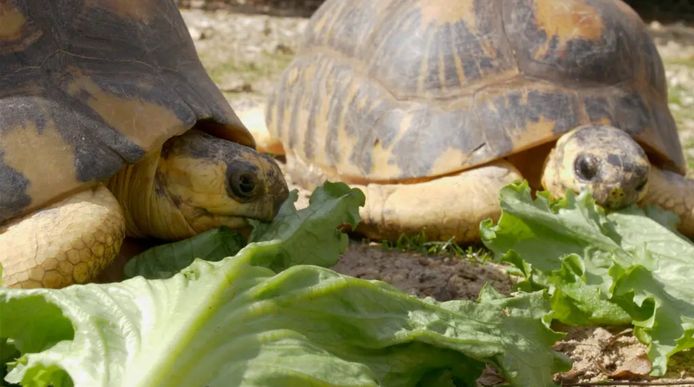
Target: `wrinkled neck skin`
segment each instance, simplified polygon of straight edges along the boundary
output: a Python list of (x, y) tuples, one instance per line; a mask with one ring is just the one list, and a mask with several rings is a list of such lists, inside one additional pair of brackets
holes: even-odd
[(242, 231), (248, 228), (248, 219), (271, 220), (288, 194), (286, 183), (279, 168), (272, 159), (257, 153), (254, 149), (195, 130), (190, 130), (182, 135), (171, 138), (159, 150), (147, 155), (137, 163), (126, 167), (111, 179), (109, 187), (121, 204), (125, 213), (128, 236), (176, 240), (186, 238), (216, 227), (225, 226)]
[(176, 240), (186, 238), (196, 234), (196, 230), (189, 224), (182, 210), (167, 191), (158, 187), (156, 176), (161, 152), (158, 150), (148, 155), (138, 163), (124, 168), (110, 180), (108, 186), (123, 207), (126, 220), (126, 232), (128, 236), (141, 238), (150, 237), (167, 240)]
[(123, 207), (126, 220), (126, 232), (128, 236), (139, 238), (155, 238), (165, 240), (178, 240), (187, 238), (215, 227), (224, 226), (236, 229), (248, 228), (248, 224), (245, 218), (212, 214), (203, 208), (197, 208), (171, 193), (160, 172), (161, 152), (157, 151), (148, 155), (136, 164), (124, 168), (110, 180), (108, 186)]

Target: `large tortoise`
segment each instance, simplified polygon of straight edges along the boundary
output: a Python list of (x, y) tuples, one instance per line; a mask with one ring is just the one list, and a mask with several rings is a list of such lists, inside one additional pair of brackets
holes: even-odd
[(680, 230), (694, 236), (694, 183), (684, 178), (686, 165), (673, 119), (668, 109), (666, 83), (661, 59), (641, 20), (626, 4), (616, 0), (357, 0), (353, 1), (327, 0), (314, 15), (308, 25), (300, 52), (283, 74), (270, 100), (267, 112), (268, 131), (284, 145), (289, 175), (301, 185), (310, 186), (326, 178), (361, 185), (368, 199), (362, 211), (364, 233), (375, 238), (392, 238), (424, 229), (428, 237), (469, 241), (477, 239), (480, 219), (499, 216), (497, 193), (503, 185), (525, 177), (535, 189), (543, 186), (557, 196), (569, 190), (590, 189), (600, 204), (613, 209), (639, 201), (657, 203), (681, 215)]
[(0, 257), (5, 285), (27, 287), (40, 286), (57, 287), (90, 280), (117, 255), (124, 235), (164, 239), (181, 239), (216, 226), (245, 227), (247, 218), (271, 219), (287, 195), (286, 183), (274, 161), (254, 151), (254, 140), (204, 71), (177, 7), (169, 0), (13, 0), (0, 2), (0, 239)]

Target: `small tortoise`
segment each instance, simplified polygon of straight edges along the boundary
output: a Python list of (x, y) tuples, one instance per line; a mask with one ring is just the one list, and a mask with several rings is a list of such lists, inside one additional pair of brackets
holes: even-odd
[(238, 228), (246, 227), (248, 218), (271, 220), (288, 193), (284, 178), (273, 160), (254, 151), (254, 140), (204, 71), (177, 7), (169, 0), (12, 0), (0, 2), (0, 257), (5, 286), (32, 287), (36, 286), (57, 287), (90, 280), (117, 255), (126, 230), (128, 235), (164, 239), (181, 239), (220, 225)]
[(372, 238), (395, 238), (402, 233), (415, 233), (422, 229), (432, 238), (456, 237), (459, 242), (477, 240), (479, 220), (499, 215), (497, 193), (503, 185), (524, 177), (535, 190), (543, 186), (556, 196), (570, 190), (590, 189), (600, 204), (613, 209), (639, 201), (658, 203), (681, 216), (680, 231), (694, 235), (694, 182), (683, 177), (686, 165), (673, 119), (668, 109), (663, 65), (642, 21), (626, 4), (615, 0), (381, 0), (329, 0), (311, 17), (300, 52), (284, 73), (269, 102), (267, 114), (268, 129), (284, 146), (289, 174), (299, 185), (310, 186), (325, 178), (361, 185), (367, 196), (362, 231)]

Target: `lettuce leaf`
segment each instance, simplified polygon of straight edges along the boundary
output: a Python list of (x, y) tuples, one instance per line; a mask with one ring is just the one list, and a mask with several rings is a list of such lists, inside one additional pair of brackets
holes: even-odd
[(246, 241), (239, 233), (226, 227), (220, 227), (202, 233), (188, 239), (161, 245), (151, 248), (136, 256), (131, 258), (124, 267), (124, 278), (130, 278), (140, 275), (150, 279), (160, 279), (169, 278), (191, 264), (195, 258), (201, 258), (210, 261), (217, 261), (236, 254), (246, 245)]
[(563, 200), (551, 201), (541, 194), (533, 201), (527, 184), (516, 184), (504, 188), (500, 193), (502, 215), (496, 226), (489, 220), (481, 225), (483, 243), (501, 259), (515, 265), (525, 276), (522, 286), (524, 290), (548, 289), (551, 295), (552, 317), (568, 324), (633, 324), (638, 338), (648, 346), (653, 365), (652, 376), (663, 375), (666, 371), (667, 359), (675, 353), (694, 346), (694, 287), (690, 286), (694, 274), (694, 244), (674, 230), (671, 216), (654, 208), (644, 210), (633, 207), (606, 215), (587, 192), (577, 196), (569, 194)]
[[(280, 250), (272, 250), (269, 246), (267, 252), (277, 271), (295, 264), (308, 263), (323, 266), (331, 266), (335, 264), (341, 252), (345, 250), (348, 244), (348, 237), (337, 228), (343, 225), (349, 228), (355, 228), (359, 221), (358, 207), (364, 204), (365, 198), (361, 190), (349, 188), (346, 184), (326, 182), (323, 186), (317, 188), (310, 197), (308, 207), (297, 211), (294, 204), (298, 196), (297, 190), (292, 191), (281, 207), (275, 219), (270, 223), (251, 220), (253, 228), (249, 241), (254, 242), (281, 240), (281, 244), (274, 245)], [(125, 267), (125, 277), (130, 278), (140, 275), (150, 279), (168, 278), (192, 263), (195, 257), (213, 262), (235, 254), (246, 244), (240, 234), (225, 228), (221, 228), (206, 232), (185, 240), (167, 244), (150, 249), (129, 260)]]
[[(115, 284), (75, 286), (60, 290), (4, 290), (0, 296), (2, 332), (16, 339), (19, 349), (25, 354), (7, 380), (28, 385), (65, 385), (70, 378), (76, 386), (251, 385), (332, 385), (341, 386), (412, 385), (445, 370), (452, 382), (472, 386), (486, 362), (496, 364), (514, 385), (550, 386), (552, 373), (563, 365), (562, 359), (549, 348), (558, 337), (540, 321), (545, 311), (541, 292), (514, 299), (489, 298), (479, 304), (463, 301), (440, 303), (416, 299), (381, 283), (350, 278), (317, 266), (299, 265), (278, 274), (251, 263), (257, 245), (245, 250), (238, 256), (218, 263), (197, 261), (183, 273), (166, 280), (146, 280), (140, 277)], [(40, 312), (44, 322), (41, 335), (31, 323)]]
[[(148, 279), (138, 276), (119, 283), (78, 285), (62, 289), (0, 289), (0, 337), (7, 338), (21, 355), (12, 365), (6, 381), (32, 386), (162, 386), (166, 385), (207, 386), (241, 385), (328, 386), (472, 385), (486, 364), (496, 365), (512, 386), (552, 386), (552, 374), (567, 367), (567, 360), (550, 347), (561, 336), (548, 328), (546, 316), (548, 308), (545, 292), (535, 292), (512, 298), (503, 298), (488, 288), (481, 294), (479, 302), (463, 301), (438, 302), (409, 296), (384, 283), (353, 278), (307, 263), (331, 264), (348, 242), (336, 228), (343, 224), (354, 226), (358, 220), (357, 211), (364, 195), (343, 185), (327, 185), (315, 193), (308, 211), (298, 212), (287, 204), (277, 221), (257, 231), (256, 241), (243, 248), (236, 255), (213, 262), (198, 259), (178, 273), (166, 279)], [(221, 239), (212, 238), (212, 246)]]

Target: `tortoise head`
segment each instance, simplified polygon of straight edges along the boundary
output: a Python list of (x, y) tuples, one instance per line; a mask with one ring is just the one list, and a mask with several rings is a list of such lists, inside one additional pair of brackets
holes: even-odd
[(215, 227), (224, 226), (239, 229), (247, 228), (247, 219), (270, 221), (288, 195), (288, 189), (280, 169), (273, 159), (257, 152), (251, 147), (221, 138), (193, 128), (182, 135), (173, 137), (165, 142), (161, 150), (116, 175), (109, 184), (126, 211), (128, 235), (173, 240), (188, 237)]
[(277, 164), (269, 157), (257, 152), (252, 148), (196, 130), (192, 130), (182, 135), (172, 138), (163, 146), (155, 181), (155, 185), (160, 194), (170, 198), (184, 217), (187, 224), (197, 232), (220, 226), (241, 227), (246, 224), (246, 219), (271, 220), (288, 194), (287, 185)]
[(559, 138), (554, 149), (550, 153), (545, 163), (542, 180), (543, 187), (555, 196), (563, 196), (568, 189), (577, 192), (586, 189), (591, 191), (597, 203), (606, 208), (615, 209), (627, 206), (640, 200), (646, 194), (650, 164), (644, 150), (627, 132), (610, 126), (594, 125), (587, 125), (575, 129)]

